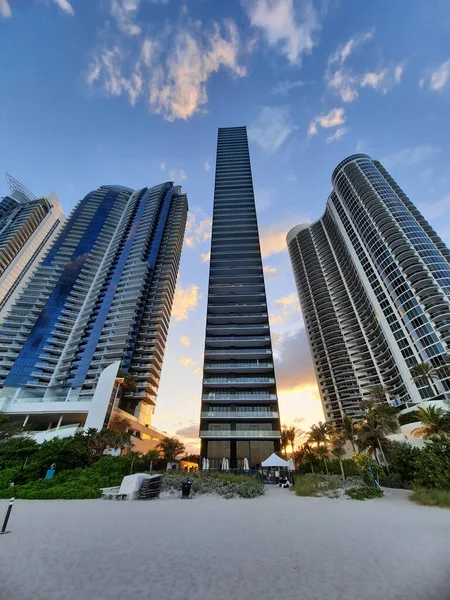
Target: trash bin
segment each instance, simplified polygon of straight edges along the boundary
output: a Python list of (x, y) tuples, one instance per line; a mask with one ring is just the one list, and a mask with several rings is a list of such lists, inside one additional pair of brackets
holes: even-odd
[(188, 499), (190, 498), (191, 484), (191, 480), (189, 479), (184, 479), (182, 482), (182, 499)]

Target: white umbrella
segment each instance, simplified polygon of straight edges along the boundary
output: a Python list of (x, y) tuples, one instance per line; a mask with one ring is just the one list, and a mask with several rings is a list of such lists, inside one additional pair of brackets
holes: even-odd
[(293, 459), (291, 456), (288, 461), (288, 467), (289, 471), (295, 471), (295, 464)]
[(209, 470), (209, 459), (206, 459), (206, 470)]
[(225, 469), (225, 459), (226, 461), (225, 457), (223, 457), (221, 463), (221, 470), (224, 471)]
[(244, 460), (244, 464), (243, 467), (245, 471), (248, 471), (249, 469), (249, 462), (247, 458), (245, 456)]
[(226, 457), (225, 459), (225, 470), (228, 471), (229, 469), (229, 461)]
[(206, 458), (203, 458), (202, 463), (202, 470), (206, 470)]

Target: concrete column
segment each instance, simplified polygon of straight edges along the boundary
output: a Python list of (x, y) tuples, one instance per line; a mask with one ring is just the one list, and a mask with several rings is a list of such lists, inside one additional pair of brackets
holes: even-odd
[(59, 429), (61, 426), (63, 419), (63, 415), (61, 415), (58, 422), (56, 429)]

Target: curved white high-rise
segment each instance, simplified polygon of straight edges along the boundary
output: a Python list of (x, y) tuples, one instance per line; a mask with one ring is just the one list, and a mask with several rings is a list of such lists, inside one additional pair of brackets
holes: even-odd
[(442, 399), (450, 390), (450, 379), (443, 369), (434, 381), (413, 381), (409, 370), (415, 363), (426, 362), (438, 368), (450, 350), (450, 252), (437, 234), (380, 163), (363, 154), (348, 157), (338, 165), (332, 175), (333, 192), (329, 196), (325, 212), (321, 219), (312, 224), (295, 226), (287, 235), (287, 242), (326, 419), (338, 425), (345, 414), (357, 417), (360, 413), (360, 400), (370, 394), (371, 386), (381, 384), (386, 387), (388, 398), (399, 405), (409, 406), (431, 399)]
[(0, 198), (0, 325), (16, 301), (38, 265), (45, 255), (61, 230), (65, 221), (62, 208), (56, 194), (52, 193), (44, 197), (37, 198), (16, 180), (7, 175), (7, 181), (10, 188), (10, 195)]

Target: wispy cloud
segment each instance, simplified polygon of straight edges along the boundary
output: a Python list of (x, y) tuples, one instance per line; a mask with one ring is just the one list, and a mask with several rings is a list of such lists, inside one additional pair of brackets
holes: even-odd
[(277, 95), (287, 95), (293, 89), (304, 86), (304, 83), (299, 80), (297, 81), (282, 81), (277, 84), (271, 91), (272, 94)]
[(194, 248), (201, 243), (211, 239), (212, 220), (202, 208), (194, 205), (189, 212), (186, 227), (186, 246), (190, 248)]
[(290, 115), (290, 108), (286, 106), (279, 107), (263, 106), (258, 116), (248, 130), (249, 138), (254, 141), (269, 154), (273, 154), (277, 151), (292, 132), (296, 129)]
[(318, 13), (314, 6), (312, 0), (304, 0), (295, 4), (293, 0), (244, 0), (243, 4), (247, 11), (252, 26), (261, 30), (265, 39), (269, 45), (276, 48), (287, 58), (290, 63), (299, 63), (304, 54), (309, 54), (316, 43), (315, 36), (320, 26)]
[(189, 287), (184, 287), (178, 282), (175, 294), (172, 310), (172, 315), (171, 315), (175, 322), (179, 322), (188, 319), (188, 312), (196, 310), (199, 300), (203, 297), (199, 291), (199, 287), (192, 283)]
[(211, 166), (208, 160), (206, 161), (205, 161), (204, 165), (204, 169), (206, 172), (210, 171), (211, 167)]
[(266, 278), (272, 278), (276, 276), (278, 272), (277, 268), (272, 266), (266, 265), (263, 268), (264, 274)]
[(296, 293), (293, 292), (276, 300), (273, 309), (273, 314), (272, 316), (275, 324), (290, 322), (299, 321), (301, 313), (298, 297)]
[(59, 6), (63, 11), (70, 15), (74, 15), (76, 13), (75, 12), (72, 6), (68, 0), (53, 0), (55, 4)]
[(349, 131), (349, 129), (345, 127), (339, 127), (335, 132), (326, 139), (326, 143), (331, 143), (340, 139)]
[(331, 128), (336, 127), (343, 124), (346, 120), (344, 108), (334, 108), (324, 115), (320, 115), (314, 118), (311, 122), (307, 133), (311, 136), (318, 133), (318, 126), (321, 126), (323, 128)]
[(174, 181), (176, 183), (180, 183), (183, 181), (188, 179), (186, 172), (182, 169), (170, 169), (169, 174), (170, 180)]
[(141, 27), (135, 22), (140, 6), (140, 0), (110, 0), (110, 11), (117, 24), (119, 30), (127, 35), (139, 35), (141, 32)]
[(166, 167), (166, 165), (164, 162), (160, 164), (160, 167), (161, 171), (165, 171)]
[(181, 336), (180, 339), (181, 344), (186, 345), (184, 346), (189, 346), (190, 344), (190, 338), (186, 336)]
[(301, 219), (296, 219), (283, 221), (262, 227), (260, 231), (260, 241), (262, 257), (266, 258), (272, 255), (287, 251), (286, 238), (286, 234), (293, 226), (299, 222), (309, 222), (309, 218), (305, 218)]
[[(186, 20), (170, 38), (163, 36), (141, 40), (141, 46), (137, 56), (128, 56), (117, 42), (113, 47), (103, 46), (96, 49), (92, 56), (86, 76), (86, 82), (90, 85), (94, 84), (108, 95), (128, 94), (131, 104), (135, 103), (137, 98), (145, 93), (151, 112), (162, 115), (165, 120), (187, 119), (197, 112), (201, 111), (208, 100), (207, 83), (212, 74), (225, 67), (236, 77), (243, 77), (246, 73), (245, 67), (240, 64), (241, 43), (237, 27), (233, 21), (225, 20), (222, 25), (214, 22), (210, 29), (205, 31), (199, 22), (193, 22)], [(139, 35), (132, 22), (118, 19), (118, 27), (124, 29), (128, 23), (129, 33)], [(131, 8), (137, 5), (136, 0), (129, 0)], [(125, 15), (135, 14), (130, 9)], [(124, 6), (123, 0), (118, 6)]]
[(374, 38), (374, 29), (356, 35), (351, 38), (344, 44), (339, 46), (333, 54), (329, 56), (325, 76), (325, 80), (329, 88), (339, 95), (344, 102), (350, 103), (357, 99), (359, 95), (358, 89), (362, 87), (370, 87), (384, 94), (401, 81), (404, 70), (404, 64), (400, 63), (389, 67), (383, 66), (379, 66), (374, 70), (361, 73), (356, 73), (352, 68), (347, 65), (347, 61), (358, 47)]
[(430, 71), (420, 82), (420, 86), (422, 87), (426, 84), (429, 89), (433, 91), (439, 91), (443, 89), (447, 84), (450, 80), (450, 59), (440, 65), (434, 70)]
[(382, 158), (380, 162), (386, 167), (389, 168), (400, 166), (410, 166), (420, 164), (426, 161), (439, 152), (439, 148), (430, 144), (425, 144), (404, 148), (388, 155)]
[[(57, 5), (60, 9), (64, 11), (65, 13), (74, 16), (75, 12), (69, 0), (53, 0), (53, 3)], [(0, 17), (11, 17), (12, 15), (11, 7), (9, 1), (10, 0), (0, 0)]]
[(11, 17), (12, 14), (10, 6), (8, 0), (0, 0), (0, 16), (5, 17)]
[(209, 253), (201, 253), (200, 255), (202, 262), (204, 262), (206, 263), (210, 261), (211, 256), (211, 252), (207, 252)]

